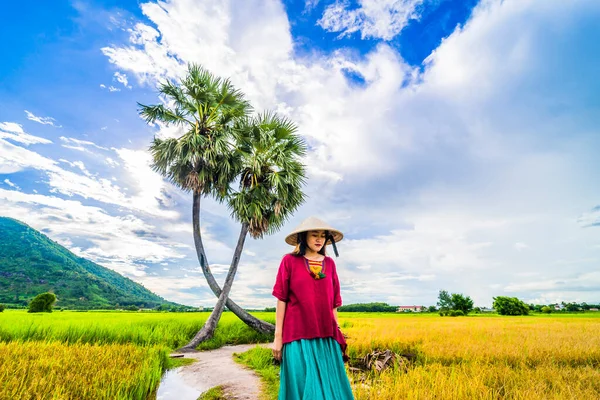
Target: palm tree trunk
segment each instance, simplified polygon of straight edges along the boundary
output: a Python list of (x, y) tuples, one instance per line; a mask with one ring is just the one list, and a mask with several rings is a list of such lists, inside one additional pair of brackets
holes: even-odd
[[(193, 199), (193, 234), (196, 251), (200, 264), (202, 270), (209, 286), (215, 295), (220, 298), (222, 291), (211, 272), (206, 256), (202, 241), (200, 226), (200, 205), (202, 196), (199, 192), (194, 192)], [(274, 333), (275, 329), (274, 325), (259, 319), (251, 315), (233, 301), (227, 295), (225, 306), (246, 324), (260, 333)]]
[(180, 351), (193, 351), (200, 343), (213, 337), (215, 331), (218, 323), (221, 317), (235, 277), (239, 263), (240, 258), (249, 227), (247, 223), (243, 223), (240, 234), (231, 265), (229, 269), (223, 289), (213, 310), (202, 328), (189, 343), (180, 349)]

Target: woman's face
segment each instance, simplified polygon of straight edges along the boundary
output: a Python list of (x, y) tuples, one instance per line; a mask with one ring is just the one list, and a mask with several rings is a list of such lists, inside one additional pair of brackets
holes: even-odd
[(326, 238), (325, 231), (308, 231), (307, 234), (307, 244), (310, 249), (315, 252), (319, 252), (324, 247), (326, 242)]

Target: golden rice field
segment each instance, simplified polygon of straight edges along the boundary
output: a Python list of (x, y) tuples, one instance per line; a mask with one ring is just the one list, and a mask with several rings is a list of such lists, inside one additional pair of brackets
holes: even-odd
[(374, 318), (365, 315), (343, 318), (344, 332), (348, 335), (351, 353), (355, 358), (376, 349), (391, 349), (397, 352), (412, 352), (418, 355), (417, 362), (407, 371), (389, 371), (364, 382), (354, 381), (354, 391), (357, 399), (565, 399), (600, 399), (600, 318), (592, 314), (576, 315), (514, 317), (484, 316), (455, 318), (434, 316), (401, 316), (389, 318)]
[(168, 354), (164, 348), (155, 346), (146, 348), (130, 344), (111, 344), (101, 345), (81, 344), (67, 345), (56, 342), (12, 342), (0, 344), (0, 399), (146, 399), (151, 396), (158, 384), (167, 361)]
[[(351, 375), (355, 397), (359, 399), (600, 399), (600, 314), (533, 316), (523, 317), (478, 316), (453, 318), (434, 315), (412, 315), (340, 313), (341, 328), (349, 337), (350, 355), (356, 359), (376, 349), (391, 349), (399, 353), (409, 352), (417, 355), (417, 360), (407, 370), (390, 370), (378, 375)], [(51, 314), (35, 314), (8, 310), (0, 314), (0, 399), (141, 399), (152, 398), (167, 363), (168, 352), (178, 347), (193, 335), (207, 317), (207, 313), (177, 313), (55, 312)], [(215, 338), (203, 348), (214, 348), (227, 343), (252, 343), (270, 339), (255, 334), (229, 313), (225, 313)], [(270, 363), (269, 349), (255, 349), (245, 360), (271, 381), (265, 388), (267, 398), (277, 398), (276, 368)], [(261, 318), (274, 319), (273, 313), (256, 313)]]

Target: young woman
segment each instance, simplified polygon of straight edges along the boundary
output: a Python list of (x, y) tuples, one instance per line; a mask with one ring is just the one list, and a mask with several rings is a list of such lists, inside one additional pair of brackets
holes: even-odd
[(285, 239), (288, 244), (295, 246), (295, 251), (284, 256), (280, 265), (273, 290), (273, 295), (277, 298), (275, 339), (272, 348), (273, 356), (281, 362), (279, 400), (341, 400), (354, 399), (344, 365), (347, 345), (338, 324), (337, 309), (341, 304), (340, 287), (335, 264), (332, 258), (326, 256), (326, 244), (332, 244), (337, 257), (336, 243), (343, 239), (343, 234), (317, 218), (311, 217), (306, 220)]

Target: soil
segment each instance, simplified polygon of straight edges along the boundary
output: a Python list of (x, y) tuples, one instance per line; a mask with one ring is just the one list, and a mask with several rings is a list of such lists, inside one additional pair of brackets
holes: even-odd
[(256, 344), (246, 344), (248, 345), (224, 346), (215, 350), (196, 352), (189, 352), (183, 353), (184, 358), (192, 358), (198, 360), (192, 364), (186, 366), (180, 367), (178, 374), (183, 380), (185, 384), (196, 389), (202, 393), (216, 386), (223, 386), (227, 400), (255, 400), (259, 399), (260, 389), (260, 378), (251, 370), (233, 361), (233, 353), (242, 353), (251, 349), (257, 346)]

